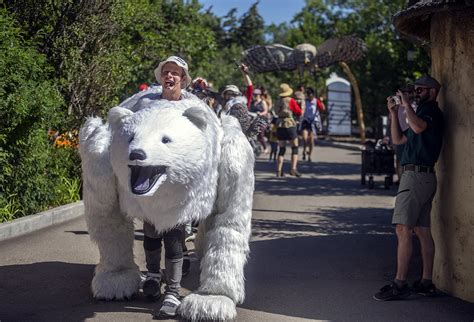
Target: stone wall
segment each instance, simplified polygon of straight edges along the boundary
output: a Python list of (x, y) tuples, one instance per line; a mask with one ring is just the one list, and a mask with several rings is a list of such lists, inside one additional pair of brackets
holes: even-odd
[(437, 165), (438, 181), (438, 191), (433, 206), (432, 218), (433, 234), (436, 245), (434, 279), (440, 289), (470, 302), (474, 302), (474, 116), (474, 10), (470, 8), (461, 12), (443, 12), (434, 15), (431, 25), (431, 48), (433, 76), (438, 79), (443, 86), (440, 93), (439, 101), (446, 120), (445, 136), (440, 159)]

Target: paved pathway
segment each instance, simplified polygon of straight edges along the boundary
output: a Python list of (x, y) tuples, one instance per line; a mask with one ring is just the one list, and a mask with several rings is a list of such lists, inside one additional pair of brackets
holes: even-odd
[[(389, 223), (395, 189), (383, 190), (383, 177), (376, 177), (377, 189), (369, 190), (360, 185), (360, 154), (356, 145), (322, 142), (313, 154), (314, 164), (301, 162), (300, 169), (304, 177), (275, 178), (274, 164), (259, 158), (256, 167), (257, 182), (254, 203), (253, 230), (250, 260), (246, 268), (247, 296), (245, 303), (238, 308), (238, 321), (294, 321), (317, 320), (352, 321), (474, 321), (474, 305), (448, 296), (425, 298), (412, 296), (409, 300), (383, 303), (374, 301), (371, 295), (394, 276), (396, 241)], [(147, 302), (141, 294), (131, 301), (115, 302), (100, 302), (91, 298), (89, 287), (95, 264), (98, 260), (98, 251), (90, 241), (83, 217), (69, 222), (0, 243), (0, 321), (149, 321), (156, 304)], [(183, 280), (184, 291), (193, 290), (198, 284), (197, 265), (193, 264), (191, 274)], [(137, 229), (135, 245), (137, 262), (144, 269), (141, 231)], [(419, 275), (415, 268), (410, 274), (411, 281)], [(413, 266), (420, 263), (419, 257), (414, 257)]]

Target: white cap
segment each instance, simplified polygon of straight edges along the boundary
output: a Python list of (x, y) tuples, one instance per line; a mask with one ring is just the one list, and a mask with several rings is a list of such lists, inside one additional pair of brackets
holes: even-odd
[(160, 82), (160, 78), (162, 69), (165, 64), (170, 62), (176, 64), (177, 66), (182, 68), (185, 73), (184, 81), (182, 84), (182, 88), (186, 88), (191, 83), (192, 79), (189, 73), (188, 68), (188, 64), (181, 58), (177, 56), (170, 56), (165, 60), (159, 63), (158, 67), (154, 70), (155, 77), (159, 84)]

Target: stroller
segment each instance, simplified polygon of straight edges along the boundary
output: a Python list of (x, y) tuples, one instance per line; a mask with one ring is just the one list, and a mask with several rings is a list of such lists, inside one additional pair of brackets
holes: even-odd
[(389, 143), (381, 139), (379, 139), (375, 145), (373, 141), (367, 141), (361, 148), (361, 155), (362, 159), (361, 170), (361, 184), (366, 185), (366, 177), (368, 174), (368, 188), (372, 190), (375, 186), (374, 175), (385, 175), (384, 184), (385, 189), (389, 189), (393, 184), (393, 175), (395, 174), (394, 157), (394, 152)]

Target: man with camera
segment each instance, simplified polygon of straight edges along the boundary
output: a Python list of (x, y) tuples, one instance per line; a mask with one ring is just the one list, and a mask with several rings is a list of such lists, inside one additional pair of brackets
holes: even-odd
[[(415, 99), (417, 106), (416, 113), (409, 101), (409, 93), (399, 90), (396, 96), (387, 97), (387, 106), (392, 118), (391, 131), (393, 143), (397, 145), (406, 144), (401, 159), (401, 164), (403, 171), (396, 199), (392, 222), (394, 224), (398, 241), (397, 252), (397, 270), (395, 279), (392, 283), (383, 287), (374, 295), (374, 299), (381, 301), (394, 300), (406, 298), (413, 292), (423, 295), (436, 295), (436, 289), (432, 281), (433, 264), (435, 248), (430, 229), (430, 214), (437, 183), (434, 167), (441, 151), (444, 118), (436, 100), (441, 86), (437, 80), (425, 74), (414, 83)], [(412, 254), (412, 241), (413, 231), (420, 240), (423, 269), (421, 280), (414, 283), (412, 289), (408, 286), (407, 279), (409, 262)], [(401, 106), (405, 109), (408, 121), (408, 128), (402, 132), (398, 118), (398, 110)]]

